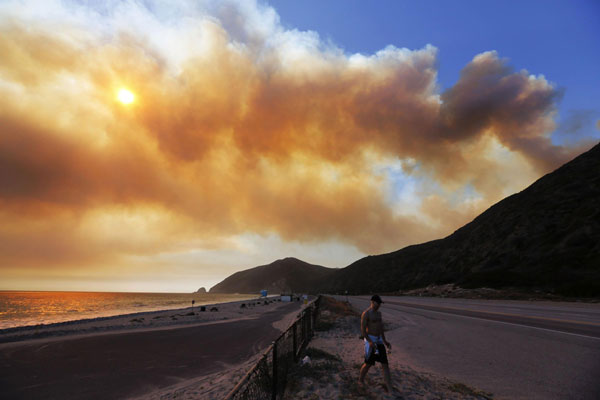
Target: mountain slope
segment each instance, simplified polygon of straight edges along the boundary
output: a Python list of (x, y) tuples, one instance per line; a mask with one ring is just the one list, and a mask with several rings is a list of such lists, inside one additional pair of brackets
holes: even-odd
[(323, 291), (349, 291), (353, 293), (388, 292), (443, 283), (456, 283), (466, 287), (501, 287), (542, 288), (566, 295), (589, 296), (600, 295), (600, 144), (538, 180), (528, 188), (497, 203), (475, 219), (446, 238), (408, 247), (391, 253), (364, 258), (337, 272), (320, 287)]
[(321, 266), (309, 264), (295, 258), (284, 258), (276, 261), (270, 264), (261, 266), (238, 272), (230, 276), (210, 289), (210, 293), (258, 293), (261, 289), (266, 289), (271, 293), (294, 292), (292, 293), (315, 292), (319, 285), (337, 270)]

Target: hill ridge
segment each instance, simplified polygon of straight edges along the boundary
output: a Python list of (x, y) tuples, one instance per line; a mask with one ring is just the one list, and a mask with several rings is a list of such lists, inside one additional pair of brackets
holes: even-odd
[(236, 272), (210, 289), (210, 293), (256, 293), (261, 290), (265, 289), (272, 293), (295, 292), (293, 293), (314, 292), (324, 279), (336, 270), (319, 265), (311, 264), (294, 257), (286, 257), (274, 261), (269, 264), (262, 265), (241, 271)]
[(357, 293), (376, 291), (387, 292), (426, 286), (433, 284), (455, 283), (470, 287), (516, 287), (529, 288), (538, 287), (568, 295), (600, 295), (600, 207), (600, 143), (586, 152), (537, 180), (525, 189), (501, 200), (447, 237), (411, 246), (385, 254), (361, 258), (333, 275), (330, 285), (323, 285), (321, 289), (332, 291), (348, 290)]

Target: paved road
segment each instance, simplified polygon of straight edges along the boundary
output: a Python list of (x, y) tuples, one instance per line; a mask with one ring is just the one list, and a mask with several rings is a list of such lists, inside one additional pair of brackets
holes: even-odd
[(263, 314), (258, 319), (227, 322), (175, 329), (111, 334), (70, 339), (33, 341), (0, 345), (0, 399), (117, 399), (140, 395), (174, 384), (182, 380), (213, 373), (246, 360), (269, 345), (281, 332), (273, 328), (271, 324), (289, 313), (300, 309), (299, 303), (290, 303)]
[[(407, 363), (419, 369), (433, 372), (493, 393), (497, 398), (520, 399), (600, 399), (600, 304), (477, 300), (407, 297), (384, 297), (382, 309), (384, 321), (391, 322), (391, 331), (386, 335), (395, 348), (391, 356), (404, 358)], [(369, 297), (350, 297), (351, 303), (360, 311), (369, 305)]]

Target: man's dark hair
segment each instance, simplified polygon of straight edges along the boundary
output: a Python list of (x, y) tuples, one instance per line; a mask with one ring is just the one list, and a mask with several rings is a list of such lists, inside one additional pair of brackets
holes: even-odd
[(378, 304), (382, 304), (383, 302), (381, 298), (376, 294), (371, 297), (371, 301), (374, 301), (378, 303)]

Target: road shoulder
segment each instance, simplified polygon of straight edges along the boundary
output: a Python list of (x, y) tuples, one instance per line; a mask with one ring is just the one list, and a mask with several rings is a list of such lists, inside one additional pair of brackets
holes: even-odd
[(432, 398), (457, 399), (492, 399), (492, 395), (440, 376), (415, 370), (403, 360), (397, 358), (393, 350), (388, 356), (394, 389), (394, 393), (389, 394), (385, 392), (382, 372), (378, 365), (370, 370), (367, 376), (365, 385), (358, 385), (358, 375), (363, 359), (363, 342), (359, 338), (359, 315), (342, 302), (327, 298), (330, 301), (324, 302), (316, 333), (307, 350), (310, 361), (298, 364), (291, 373), (285, 399), (291, 400), (320, 399), (394, 399), (398, 398), (409, 399), (428, 399)]

